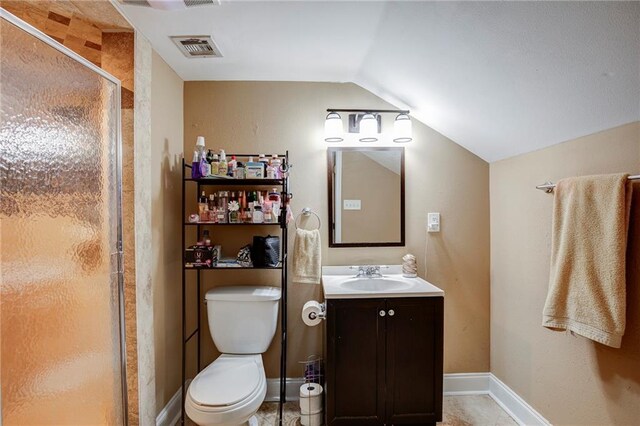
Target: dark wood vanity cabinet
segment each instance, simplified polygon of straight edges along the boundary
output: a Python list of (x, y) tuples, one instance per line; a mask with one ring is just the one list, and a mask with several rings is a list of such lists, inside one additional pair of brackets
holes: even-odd
[(429, 297), (425, 298), (327, 299), (326, 360), (327, 374), (325, 388), (327, 426), (349, 425), (430, 425), (442, 419), (443, 344), (443, 297)]

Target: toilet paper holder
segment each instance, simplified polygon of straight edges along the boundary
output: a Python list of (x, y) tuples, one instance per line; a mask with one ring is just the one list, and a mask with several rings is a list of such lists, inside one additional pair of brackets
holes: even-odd
[(322, 302), (324, 303), (320, 303), (321, 311), (320, 313), (316, 314), (316, 312), (311, 312), (308, 314), (308, 318), (312, 320), (314, 320), (318, 318), (324, 320), (326, 320), (326, 303)]

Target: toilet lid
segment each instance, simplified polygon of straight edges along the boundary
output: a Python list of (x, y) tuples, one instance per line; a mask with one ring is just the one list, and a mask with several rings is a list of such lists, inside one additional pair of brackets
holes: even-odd
[(260, 369), (252, 357), (228, 357), (222, 356), (215, 361), (196, 376), (189, 386), (189, 392), (193, 401), (200, 405), (209, 406), (219, 406), (232, 405), (241, 401), (246, 398), (258, 387), (260, 380)]

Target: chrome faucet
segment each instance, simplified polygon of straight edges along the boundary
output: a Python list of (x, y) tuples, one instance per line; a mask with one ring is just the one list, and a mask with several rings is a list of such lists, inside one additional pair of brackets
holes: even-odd
[(381, 270), (381, 266), (371, 265), (363, 265), (361, 266), (352, 266), (351, 269), (356, 269), (358, 270), (356, 278), (382, 278)]

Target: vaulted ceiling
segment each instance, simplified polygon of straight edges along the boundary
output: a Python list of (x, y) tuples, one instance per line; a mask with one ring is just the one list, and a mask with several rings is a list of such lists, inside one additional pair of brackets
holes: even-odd
[[(442, 2), (330, 1), (252, 2), (223, 0), (219, 5), (169, 12), (131, 5), (119, 5), (124, 14), (149, 39), (156, 50), (184, 80), (242, 80), (354, 82), (399, 107), (408, 107), (416, 118), (488, 161), (499, 160), (640, 119), (640, 2)], [(170, 39), (171, 35), (211, 35), (221, 51), (224, 58), (189, 59), (182, 55)]]

